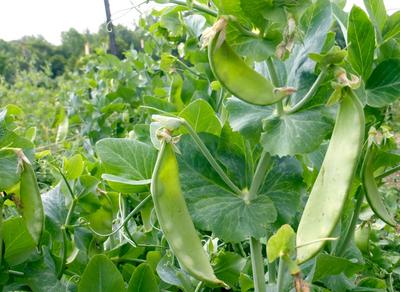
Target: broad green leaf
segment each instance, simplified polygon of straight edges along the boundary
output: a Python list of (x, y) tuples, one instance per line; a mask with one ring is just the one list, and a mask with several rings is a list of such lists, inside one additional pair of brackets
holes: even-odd
[(61, 190), (61, 182), (52, 189), (47, 192), (42, 194), (41, 196), (45, 213), (48, 220), (46, 220), (46, 230), (48, 226), (47, 221), (50, 220), (58, 229), (64, 223), (67, 216), (67, 209), (65, 205), (65, 199), (64, 195)]
[(180, 74), (176, 73), (171, 76), (171, 81), (169, 95), (169, 102), (170, 102), (175, 105), (178, 110), (181, 110), (184, 106), (181, 95), (182, 95), (183, 80)]
[(174, 258), (168, 250), (167, 252), (161, 259), (158, 264), (156, 269), (157, 273), (161, 280), (168, 284), (176, 286), (180, 288), (184, 291), (194, 291), (192, 285), (188, 276), (180, 270), (174, 265)]
[(47, 247), (44, 247), (42, 256), (40, 259), (33, 262), (29, 262), (24, 268), (23, 271), (25, 275), (20, 281), (26, 284), (34, 291), (68, 291), (67, 287), (65, 287), (61, 281), (57, 277), (57, 268), (51, 253), (50, 252)]
[(115, 265), (113, 263), (107, 256), (99, 254), (92, 257), (90, 261), (82, 275), (78, 287), (78, 292), (83, 292), (116, 291), (126, 291), (124, 282), (122, 276)]
[(239, 278), (240, 274), (246, 263), (246, 259), (233, 252), (222, 252), (215, 257), (213, 261), (214, 265), (213, 268), (216, 276), (233, 288), (239, 282)]
[(381, 107), (386, 106), (390, 104), (400, 97), (400, 59), (390, 59), (384, 61), (378, 65), (372, 73), (366, 84), (367, 101), (368, 105), (375, 107)]
[(383, 0), (363, 0), (364, 4), (367, 10), (370, 17), (377, 29), (377, 33), (381, 33), (385, 24), (387, 19), (387, 15), (385, 5)]
[[(231, 192), (228, 187), (224, 184), (193, 143), (190, 138), (185, 136), (178, 144), (182, 154), (179, 160), (180, 164), (180, 175), (183, 191), (191, 214), (195, 224), (200, 229), (213, 231), (216, 236), (228, 242), (238, 242), (246, 239), (250, 236), (259, 238), (265, 235), (267, 226), (276, 220), (276, 210), (271, 200), (267, 196), (261, 195), (251, 201), (247, 201)], [(217, 145), (215, 137), (202, 135), (202, 137), (214, 157)]]
[(230, 125), (234, 131), (238, 131), (245, 137), (254, 141), (258, 142), (262, 129), (262, 120), (270, 116), (273, 112), (273, 107), (268, 107), (253, 105), (245, 102), (235, 97), (230, 97), (232, 98), (228, 98), (226, 105), (229, 113), (229, 121)]
[(81, 155), (77, 154), (68, 159), (64, 158), (64, 169), (65, 175), (67, 179), (74, 180), (78, 178), (82, 173), (84, 169), (84, 162)]
[(299, 161), (292, 157), (279, 158), (274, 159), (272, 168), (268, 173), (264, 181), (264, 184), (260, 191), (260, 195), (268, 196), (273, 202), (278, 213), (278, 217), (277, 224), (280, 225), (287, 223), (288, 224), (293, 224), (297, 214), (300, 210), (301, 203), (300, 198), (305, 192), (305, 186), (302, 180), (302, 167)]
[(284, 156), (289, 155), (303, 154), (311, 152), (317, 148), (331, 131), (332, 127), (332, 122), (322, 114), (320, 109), (313, 109), (280, 116), (264, 120), (264, 131), (261, 137), (261, 142), (265, 150), (269, 152), (272, 155)]
[(217, 158), (225, 167), (228, 175), (237, 183), (240, 188), (244, 188), (250, 185), (250, 183), (252, 176), (252, 171), (248, 165), (252, 162), (253, 159), (252, 150), (250, 150), (246, 141), (238, 132), (233, 132), (228, 125), (225, 125), (221, 134), (217, 150)]
[(324, 278), (324, 277), (334, 275), (338, 275), (342, 273), (349, 277), (353, 275), (357, 272), (362, 270), (364, 266), (359, 263), (348, 260), (349, 259), (334, 256), (325, 254), (320, 254), (316, 260), (316, 267), (315, 272), (313, 277), (313, 281), (317, 281)]
[[(212, 134), (218, 136), (220, 135), (222, 127), (220, 122), (210, 104), (204, 100), (198, 99), (191, 103), (180, 112), (179, 116), (185, 119), (192, 127), (198, 133), (202, 132)], [(186, 130), (181, 130), (186, 134)]]
[(19, 180), (20, 176), (18, 172), (18, 161), (17, 156), (16, 156), (14, 151), (10, 150), (0, 150), (0, 178), (1, 176), (0, 185), (0, 190), (6, 190), (16, 184)]
[(186, 8), (182, 6), (172, 6), (174, 7), (169, 7), (164, 9), (162, 14), (158, 22), (160, 26), (168, 30), (169, 34), (174, 37), (181, 36), (183, 33), (183, 26), (181, 20), (182, 22), (180, 11), (186, 10)]
[(391, 39), (399, 39), (400, 37), (400, 11), (399, 11), (388, 17), (388, 18), (383, 29), (383, 37), (385, 42)]
[(2, 231), (5, 248), (4, 258), (10, 266), (14, 266), (20, 264), (29, 259), (32, 255), (36, 248), (36, 245), (26, 226), (25, 220), (21, 217), (14, 217), (3, 222)]
[(247, 20), (241, 7), (241, 0), (213, 0), (214, 3), (217, 7), (220, 15), (232, 15), (236, 17), (237, 17), (240, 22), (247, 22)]
[(155, 276), (151, 267), (146, 263), (142, 263), (136, 268), (129, 282), (128, 290), (126, 291), (131, 292), (154, 291), (154, 292), (159, 291), (158, 285)]
[(256, 27), (262, 31), (264, 30), (267, 23), (263, 15), (264, 10), (266, 10), (271, 9), (273, 0), (244, 0), (246, 1), (241, 0), (240, 2), (241, 8), (243, 12), (247, 17)]
[(278, 258), (284, 256), (284, 255), (289, 256), (295, 251), (296, 247), (296, 234), (290, 225), (286, 224), (282, 225), (274, 235), (270, 237), (267, 243), (267, 256), (270, 263), (274, 261)]
[(361, 8), (354, 6), (351, 11), (349, 16), (348, 31), (348, 60), (356, 72), (365, 80), (367, 80), (371, 73), (375, 47), (375, 33), (373, 25), (365, 12)]
[(385, 280), (374, 277), (365, 277), (359, 281), (358, 286), (361, 289), (365, 289), (365, 291), (387, 291), (387, 287), (388, 288)]
[(0, 148), (6, 147), (13, 148), (22, 148), (25, 155), (27, 156), (30, 161), (34, 161), (33, 150), (34, 146), (32, 142), (25, 138), (24, 138), (9, 130), (0, 124)]
[[(151, 178), (152, 173), (156, 158), (156, 151), (152, 146), (136, 140), (128, 139), (107, 138), (97, 142), (96, 147), (97, 153), (104, 166), (106, 173), (136, 181), (141, 180), (147, 180)], [(126, 192), (135, 192), (147, 190), (149, 186), (134, 186), (126, 184), (120, 184), (109, 181), (110, 186), (117, 191)]]
[[(309, 7), (304, 13), (300, 21), (300, 27), (304, 34), (304, 38), (301, 43), (296, 44), (290, 56), (285, 64), (288, 74), (287, 86), (292, 86), (298, 89), (301, 85), (300, 79), (304, 73), (313, 73), (315, 68), (315, 62), (308, 58), (309, 53), (320, 53), (331, 26), (333, 20), (332, 13), (331, 2), (328, 0), (320, 0)], [(292, 98), (297, 99), (294, 94)]]

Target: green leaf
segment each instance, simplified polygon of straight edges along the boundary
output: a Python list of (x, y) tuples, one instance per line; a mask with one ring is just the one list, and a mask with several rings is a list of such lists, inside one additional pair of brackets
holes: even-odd
[(270, 116), (273, 112), (273, 108), (269, 107), (253, 105), (245, 102), (235, 97), (230, 97), (232, 98), (228, 98), (226, 105), (229, 113), (229, 121), (230, 125), (234, 131), (239, 131), (243, 136), (256, 142), (258, 142), (262, 129), (262, 120)]
[[(156, 151), (152, 146), (136, 140), (128, 139), (106, 138), (96, 143), (96, 151), (107, 173), (131, 180), (139, 181), (151, 179), (152, 172), (156, 161)], [(137, 185), (139, 186), (117, 183), (109, 181), (110, 186), (116, 190), (126, 193), (143, 191), (148, 189), (148, 185)]]
[(338, 257), (326, 254), (320, 254), (316, 260), (316, 265), (315, 272), (313, 277), (313, 281), (317, 281), (331, 275), (338, 275), (342, 273), (349, 277), (362, 270), (363, 270), (363, 265), (359, 263), (351, 261), (345, 258)]
[(348, 60), (356, 72), (365, 80), (367, 80), (371, 73), (374, 55), (375, 45), (375, 33), (373, 25), (365, 12), (361, 8), (354, 6), (351, 11), (349, 16), (348, 31)]
[[(206, 100), (198, 99), (191, 103), (180, 112), (179, 116), (185, 119), (193, 128), (198, 133), (202, 132), (212, 134), (218, 136), (220, 135), (222, 128), (221, 124), (210, 104), (205, 101)], [(186, 130), (182, 130), (183, 133), (186, 133)]]
[(124, 282), (122, 276), (116, 267), (113, 263), (107, 256), (99, 254), (92, 257), (89, 263), (83, 273), (80, 281), (78, 287), (78, 292), (86, 292), (111, 291), (126, 291)]
[(243, 12), (252, 23), (258, 28), (262, 31), (263, 31), (266, 25), (266, 21), (263, 15), (263, 11), (266, 10), (270, 9), (272, 5), (273, 0), (244, 0), (246, 1), (241, 0), (240, 3)]
[(385, 42), (391, 39), (399, 39), (400, 37), (400, 11), (398, 11), (390, 16), (387, 20), (383, 29), (383, 34), (384, 42)]
[(189, 277), (177, 268), (174, 264), (174, 258), (168, 250), (167, 252), (161, 259), (158, 264), (156, 269), (157, 273), (161, 280), (168, 284), (176, 286), (180, 288), (184, 291), (190, 291), (194, 290), (191, 284)]
[(239, 281), (240, 274), (246, 263), (246, 259), (233, 252), (222, 252), (215, 257), (213, 261), (214, 265), (213, 267), (215, 274), (218, 278), (226, 283), (232, 287), (236, 286)]
[[(65, 204), (65, 199), (64, 195), (61, 190), (61, 182), (52, 189), (47, 192), (42, 194), (41, 196), (46, 217), (49, 220), (54, 224), (59, 232), (59, 227), (64, 223), (67, 216), (67, 210)], [(46, 230), (48, 225), (46, 220)]]
[(135, 270), (129, 282), (129, 285), (127, 291), (130, 292), (155, 291), (153, 292), (159, 291), (158, 285), (154, 274), (153, 271), (150, 266), (146, 263), (141, 263)]
[(384, 61), (378, 65), (372, 73), (366, 84), (367, 101), (368, 105), (375, 107), (381, 107), (386, 106), (390, 104), (396, 100), (400, 95), (400, 59), (390, 59)]
[(278, 219), (276, 223), (281, 225), (286, 223), (291, 224), (293, 223), (296, 216), (300, 209), (300, 200), (301, 196), (305, 191), (304, 184), (302, 180), (302, 172), (303, 172), (301, 164), (294, 157), (285, 157), (280, 159), (275, 158), (273, 162), (273, 166), (264, 180), (264, 184), (261, 189), (260, 195), (268, 196), (273, 202), (278, 213)]
[(364, 4), (367, 10), (370, 17), (377, 29), (378, 33), (382, 31), (387, 19), (387, 15), (385, 5), (383, 0), (363, 0)]
[(268, 261), (271, 263), (276, 260), (276, 259), (285, 255), (289, 256), (295, 251), (296, 247), (296, 234), (290, 225), (286, 224), (282, 225), (274, 235), (270, 237), (267, 243), (267, 251)]
[(213, 1), (217, 7), (219, 11), (219, 14), (224, 15), (232, 15), (236, 17), (241, 22), (246, 24), (247, 20), (241, 7), (241, 0), (215, 0)]
[[(301, 88), (301, 83), (300, 79), (304, 73), (305, 74), (313, 73), (315, 68), (315, 62), (308, 58), (309, 53), (320, 53), (322, 49), (331, 26), (333, 20), (332, 13), (331, 2), (328, 0), (320, 0), (309, 7), (301, 18), (300, 23), (300, 27), (304, 34), (304, 38), (301, 43), (296, 44), (289, 58), (285, 63), (286, 69), (288, 73), (287, 86), (292, 86), (296, 88)], [(296, 99), (296, 94), (290, 98)]]
[(77, 154), (68, 159), (64, 158), (64, 169), (65, 175), (67, 179), (74, 180), (78, 178), (82, 173), (84, 168), (84, 164), (82, 156), (79, 154)]
[[(179, 160), (180, 164), (180, 175), (183, 191), (188, 205), (189, 211), (197, 227), (203, 230), (209, 230), (215, 233), (216, 236), (228, 242), (237, 242), (245, 240), (250, 236), (258, 238), (266, 235), (266, 229), (268, 225), (276, 220), (276, 210), (271, 200), (266, 196), (259, 195), (255, 200), (247, 201), (243, 198), (236, 196), (221, 180), (192, 142), (190, 137), (184, 136), (180, 141), (179, 145), (182, 155)], [(203, 140), (215, 158), (217, 144), (215, 137), (202, 135)]]
[(26, 226), (25, 220), (21, 217), (16, 217), (7, 220), (3, 222), (2, 230), (3, 238), (5, 246), (5, 251), (4, 258), (10, 266), (14, 266), (22, 263), (30, 258), (35, 250), (36, 249), (36, 245)]
[(265, 150), (269, 152), (272, 155), (284, 156), (289, 155), (303, 154), (311, 152), (319, 146), (332, 129), (332, 123), (321, 112), (321, 108), (297, 112), (293, 114), (289, 114), (278, 117), (273, 117), (264, 121), (264, 131), (261, 137), (261, 142)]
[(25, 276), (21, 280), (21, 282), (25, 283), (34, 291), (68, 291), (67, 289), (57, 277), (57, 269), (54, 261), (50, 252), (47, 247), (43, 247), (43, 256), (39, 260), (32, 262), (27, 263), (23, 270)]
[(19, 181), (20, 177), (20, 175), (18, 171), (18, 159), (14, 151), (10, 150), (1, 150), (0, 153), (0, 178), (1, 176), (0, 185), (0, 190), (6, 190), (14, 185)]

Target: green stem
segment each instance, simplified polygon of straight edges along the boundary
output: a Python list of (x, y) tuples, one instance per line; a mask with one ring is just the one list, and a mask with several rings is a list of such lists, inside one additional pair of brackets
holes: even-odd
[(225, 183), (240, 197), (242, 197), (242, 193), (240, 189), (232, 182), (214, 158), (206, 146), (198, 135), (188, 122), (186, 120), (182, 119), (184, 125), (200, 150), (207, 160)]
[[(217, 17), (219, 13), (209, 8), (208, 7), (195, 2), (193, 2), (193, 8), (201, 12), (203, 12), (212, 16)], [(187, 7), (187, 1), (183, 0), (169, 0), (169, 3), (171, 3)]]
[(271, 157), (269, 153), (267, 151), (263, 150), (255, 172), (252, 180), (249, 192), (249, 200), (255, 199), (257, 197), (259, 189), (264, 180), (267, 170), (270, 168), (271, 164)]
[[(280, 87), (280, 83), (276, 69), (271, 57), (267, 59), (266, 63), (269, 75), (274, 86), (275, 87)], [(283, 102), (282, 100), (281, 100), (276, 103), (276, 105), (277, 115), (280, 116), (284, 113)]]
[(383, 173), (379, 175), (376, 177), (375, 178), (375, 179), (380, 180), (390, 175), (399, 171), (400, 171), (400, 165), (398, 165), (394, 167), (389, 169)]
[(354, 234), (355, 229), (358, 219), (364, 197), (364, 192), (362, 187), (359, 187), (356, 194), (356, 203), (352, 217), (347, 229), (345, 235), (343, 239), (339, 245), (336, 250), (336, 255), (338, 256), (342, 256), (346, 250)]
[(270, 284), (275, 284), (277, 280), (276, 277), (276, 261), (275, 261), (271, 263), (268, 263), (268, 280)]
[(26, 275), (22, 272), (13, 270), (8, 270), (8, 273), (12, 275), (19, 276), (23, 276)]
[(278, 272), (277, 287), (277, 291), (280, 292), (284, 291), (284, 284), (285, 266), (285, 262), (282, 257), (280, 257), (279, 264)]
[(265, 278), (264, 269), (264, 265), (262, 253), (262, 245), (260, 241), (252, 237), (251, 236), (250, 241), (251, 260), (252, 266), (253, 276), (254, 286), (255, 292), (265, 292), (266, 290)]
[(275, 66), (272, 60), (272, 57), (271, 57), (267, 59), (266, 63), (268, 71), (269, 74), (272, 82), (275, 87), (279, 87), (280, 85), (280, 84), (277, 72), (275, 68)]
[(317, 78), (312, 85), (309, 90), (301, 100), (290, 109), (286, 112), (290, 114), (293, 113), (294, 113), (299, 110), (313, 97), (315, 93), (318, 89), (320, 85), (324, 80), (327, 72), (327, 68), (323, 68)]
[(203, 287), (203, 283), (201, 280), (196, 287), (194, 292), (200, 292), (202, 287)]

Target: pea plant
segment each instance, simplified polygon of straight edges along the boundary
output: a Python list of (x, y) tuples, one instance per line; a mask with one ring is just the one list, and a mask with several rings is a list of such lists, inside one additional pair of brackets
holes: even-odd
[[(399, 234), (399, 190), (392, 187), (390, 177), (400, 170), (400, 154), (396, 140), (398, 135), (391, 127), (391, 108), (400, 95), (400, 13), (388, 15), (382, 0), (364, 0), (366, 11), (354, 5), (350, 12), (344, 12), (345, 1), (335, 0), (227, 0), (201, 1), (159, 0), (155, 2), (172, 4), (154, 13), (149, 32), (143, 34), (147, 46), (126, 54), (124, 62), (104, 55), (99, 64), (91, 60), (88, 72), (71, 75), (80, 80), (72, 88), (73, 103), (67, 104), (69, 121), (79, 125), (84, 143), (57, 156), (49, 150), (35, 153), (34, 138), (22, 131), (15, 106), (6, 106), (0, 113), (1, 269), (0, 283), (4, 291), (27, 290), (40, 291), (280, 291), (397, 291), (400, 287)], [(53, 177), (51, 184), (42, 188), (35, 159), (46, 160)], [(90, 100), (81, 102), (89, 89)]]

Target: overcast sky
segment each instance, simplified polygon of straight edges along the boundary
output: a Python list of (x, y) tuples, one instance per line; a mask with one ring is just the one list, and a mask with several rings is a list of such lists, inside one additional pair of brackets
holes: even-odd
[[(72, 27), (83, 33), (87, 28), (92, 32), (97, 32), (99, 25), (104, 22), (105, 18), (104, 4), (103, 0), (2, 0), (0, 3), (0, 39), (8, 40), (12, 40), (20, 38), (25, 35), (42, 35), (49, 41), (56, 44), (60, 44), (60, 33)], [(131, 8), (136, 4), (143, 2), (143, 0), (109, 0), (114, 22), (123, 24), (131, 28), (138, 18), (139, 13)], [(384, 0), (387, 8), (390, 14), (400, 8), (400, 0)], [(362, 0), (348, 0), (347, 8), (351, 7), (354, 3), (362, 7)], [(142, 11), (147, 11), (152, 8), (155, 4), (146, 4), (138, 8)]]

